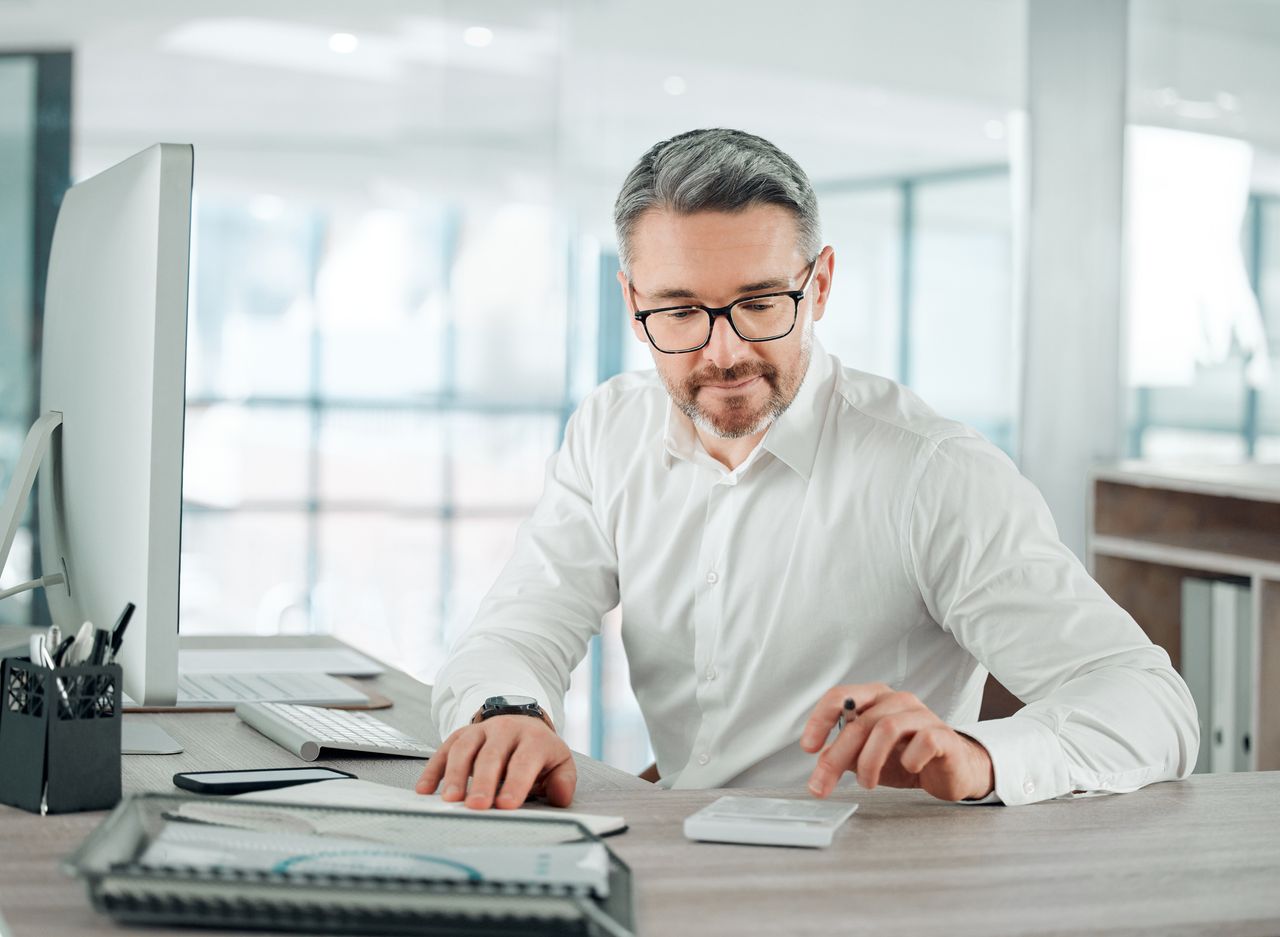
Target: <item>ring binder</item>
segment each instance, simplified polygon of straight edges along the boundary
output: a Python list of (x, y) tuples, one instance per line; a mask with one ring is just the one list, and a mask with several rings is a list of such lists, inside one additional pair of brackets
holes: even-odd
[(115, 806), (121, 798), (121, 698), (122, 672), (119, 665), (79, 665), (50, 669), (23, 658), (5, 658), (0, 673), (0, 802), (33, 812), (56, 813), (103, 809)]

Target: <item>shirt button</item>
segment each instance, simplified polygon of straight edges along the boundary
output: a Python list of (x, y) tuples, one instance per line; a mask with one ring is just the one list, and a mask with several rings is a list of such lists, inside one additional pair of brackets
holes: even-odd
[(1028, 795), (1032, 795), (1035, 790), (1035, 784), (1029, 780), (1024, 783), (1023, 788), (1024, 793)]
[(698, 756), (697, 761), (699, 765), (704, 766), (708, 764), (710, 760), (710, 755), (703, 753)]
[(712, 571), (707, 574), (706, 581), (709, 584), (713, 585), (717, 583), (719, 579), (717, 572)]
[(705, 672), (705, 679), (708, 681), (714, 681), (717, 676), (717, 670), (713, 667), (709, 667)]

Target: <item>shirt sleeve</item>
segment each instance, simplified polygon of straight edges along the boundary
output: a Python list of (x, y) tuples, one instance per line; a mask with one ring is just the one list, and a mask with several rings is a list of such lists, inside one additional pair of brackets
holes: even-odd
[(568, 423), (560, 450), (549, 460), (543, 494), (531, 517), (520, 527), (513, 553), (467, 631), (460, 637), (435, 679), (431, 715), (443, 738), (470, 720), (486, 698), (493, 695), (521, 695), (535, 697), (561, 732), (564, 724), (564, 699), (573, 669), (585, 656), (590, 638), (599, 632), (603, 615), (618, 603), (617, 562), (612, 540), (604, 533), (593, 510), (591, 468), (591, 397)]
[(1131, 616), (1113, 602), (1060, 540), (1044, 499), (1002, 452), (980, 438), (958, 435), (941, 441), (921, 474), (908, 521), (907, 556), (931, 616), (1026, 705), (1012, 717), (953, 726), (985, 746), (993, 761), (996, 797), (1007, 805), (1020, 805), (1079, 792), (1128, 792), (1153, 782), (1185, 777), (1192, 771), (1200, 742), (1193, 698), (1163, 649), (1153, 644)]

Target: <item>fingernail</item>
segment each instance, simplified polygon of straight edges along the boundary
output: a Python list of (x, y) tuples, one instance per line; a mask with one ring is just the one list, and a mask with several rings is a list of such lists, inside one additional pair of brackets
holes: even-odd
[(516, 797), (509, 793), (505, 793), (500, 795), (497, 802), (502, 805), (507, 806), (515, 806), (519, 804)]
[(456, 785), (449, 785), (444, 790), (442, 795), (445, 800), (452, 799), (459, 797), (462, 793), (460, 788)]

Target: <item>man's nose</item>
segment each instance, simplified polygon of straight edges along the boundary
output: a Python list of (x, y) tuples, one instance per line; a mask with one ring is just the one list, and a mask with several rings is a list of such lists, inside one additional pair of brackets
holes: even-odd
[(741, 356), (746, 343), (736, 334), (726, 316), (718, 316), (714, 318), (710, 340), (702, 351), (704, 358), (721, 370), (729, 370)]

